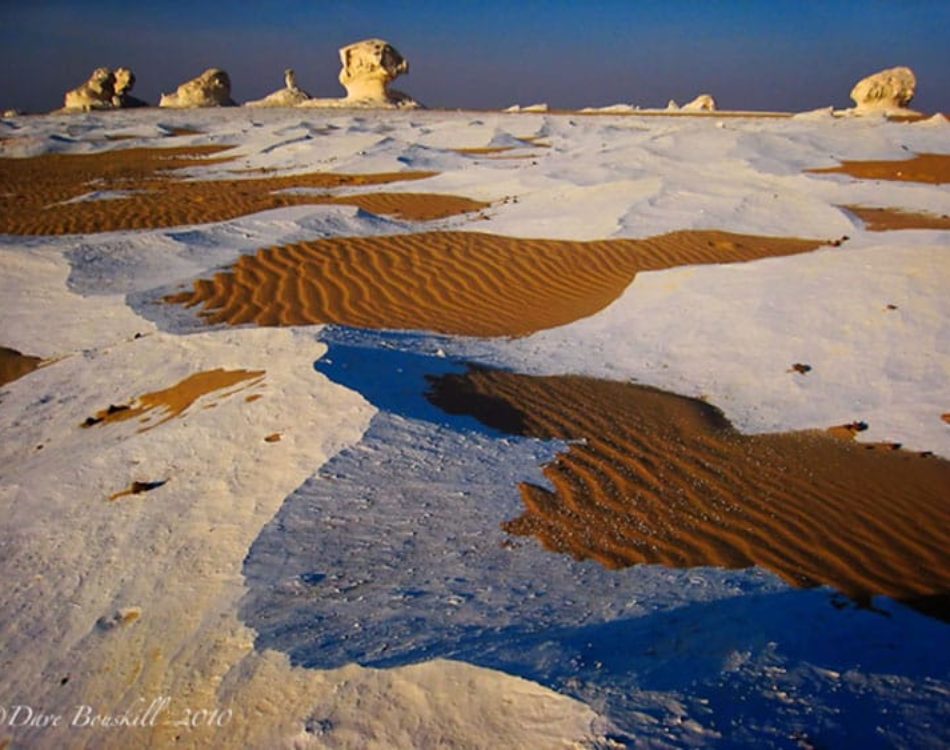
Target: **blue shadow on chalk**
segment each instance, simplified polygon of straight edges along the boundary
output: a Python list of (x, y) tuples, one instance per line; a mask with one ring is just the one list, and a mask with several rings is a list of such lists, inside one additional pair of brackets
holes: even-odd
[[(398, 512), (372, 515), (378, 496), (364, 482), (364, 467), (389, 477), (388, 451), (402, 450), (382, 440), (362, 459), (359, 446), (343, 451), (290, 496), (252, 544), (242, 570), (248, 587), (240, 606), (240, 619), (257, 632), (256, 648), (285, 652), (294, 666), (325, 670), (355, 663), (368, 668), (394, 668), (444, 657), (522, 677), (583, 701), (613, 722), (623, 745), (797, 748), (806, 747), (877, 748), (949, 743), (939, 696), (950, 676), (950, 626), (882, 597), (876, 610), (859, 609), (828, 590), (758, 589), (737, 571), (738, 595), (689, 601), (630, 616), (621, 605), (626, 598), (642, 595), (636, 584), (637, 569), (585, 576), (581, 566), (566, 569), (563, 558), (530, 557), (527, 580), (514, 552), (506, 568), (487, 548), (466, 557), (438, 536), (453, 533), (458, 517), (486, 500), (478, 495), (444, 504), (439, 523), (427, 519), (440, 513), (440, 465), (411, 466), (412, 476), (392, 476), (394, 484), (412, 484)], [(359, 392), (383, 412), (494, 438), (497, 434), (472, 418), (447, 415), (426, 399), (429, 377), (464, 372), (464, 364), (442, 354), (439, 338), (328, 327), (320, 337), (330, 348), (314, 368), (333, 381)], [(713, 734), (695, 737), (687, 719)], [(458, 552), (453, 568), (445, 554)], [(350, 490), (334, 493), (341, 483)]]
[[(497, 437), (506, 434), (489, 427), (471, 416), (450, 414), (431, 403), (426, 397), (432, 379), (449, 374), (463, 374), (467, 368), (465, 364), (444, 354), (440, 346), (442, 339), (437, 336), (398, 332), (381, 332), (328, 326), (319, 339), (328, 346), (328, 353), (314, 363), (314, 369), (334, 382), (359, 393), (380, 410), (409, 419), (419, 420), (447, 427), (463, 432), (472, 432)], [(496, 408), (510, 410), (509, 422), (517, 423), (521, 419), (515, 410), (499, 401)]]

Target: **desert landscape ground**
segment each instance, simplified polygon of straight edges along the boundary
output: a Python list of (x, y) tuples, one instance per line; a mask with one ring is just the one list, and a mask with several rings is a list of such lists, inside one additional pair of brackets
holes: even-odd
[(334, 110), (309, 108), (143, 109), (0, 118), (0, 569), (6, 592), (1, 620), (0, 747), (110, 747), (401, 748), (944, 747), (950, 740), (950, 261), (950, 123), (944, 116), (858, 117), (822, 110), (798, 115)]

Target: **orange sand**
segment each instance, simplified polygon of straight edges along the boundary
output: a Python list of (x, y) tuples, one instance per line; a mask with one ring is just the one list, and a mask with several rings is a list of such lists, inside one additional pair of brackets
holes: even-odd
[(241, 388), (222, 395), (227, 396), (241, 389), (259, 384), (266, 371), (230, 370), (218, 369), (196, 373), (169, 388), (144, 394), (138, 397), (133, 404), (117, 406), (113, 405), (89, 418), (80, 426), (89, 427), (99, 424), (117, 422), (137, 418), (144, 423), (150, 422), (155, 415), (151, 414), (156, 409), (163, 418), (153, 424), (148, 424), (138, 432), (144, 432), (180, 416), (199, 399), (211, 393), (251, 381)]
[(464, 155), (470, 155), (475, 156), (496, 154), (506, 152), (511, 150), (515, 147), (509, 146), (505, 146), (501, 147), (475, 147), (451, 149), (457, 153)]
[[(512, 146), (505, 146), (495, 147), (488, 146), (484, 147), (473, 147), (450, 149), (453, 151), (462, 155), (479, 156), (490, 156), (504, 153), (520, 147)], [(551, 145), (539, 142), (546, 136), (524, 136), (517, 139), (523, 142), (524, 147), (539, 148), (550, 148)], [(506, 157), (509, 158), (531, 158), (522, 156), (523, 157)]]
[[(293, 188), (327, 189), (377, 185), (400, 181), (424, 179), (434, 173), (411, 172), (364, 175), (345, 175), (325, 173), (233, 180), (187, 181), (169, 170), (226, 162), (228, 158), (208, 158), (229, 148), (211, 145), (174, 148), (133, 148), (86, 155), (46, 155), (25, 159), (0, 159), (0, 233), (23, 235), (52, 235), (152, 228), (221, 221), (273, 208), (309, 204), (352, 204), (371, 212), (391, 214), (409, 220), (429, 220), (485, 208), (487, 204), (460, 197), (411, 194), (369, 194), (346, 196), (323, 194), (303, 195), (281, 192)], [(63, 203), (93, 191), (138, 191), (128, 196), (104, 200)]]
[(40, 367), (43, 361), (41, 358), (22, 354), (16, 350), (0, 346), (0, 386), (13, 381)]
[(944, 184), (950, 181), (950, 154), (919, 154), (908, 160), (890, 161), (842, 161), (841, 166), (806, 170), (808, 172), (818, 174), (846, 174), (856, 178), (867, 179), (916, 182), (932, 184)]
[(869, 231), (882, 231), (912, 229), (932, 229), (941, 230), (950, 229), (950, 216), (945, 214), (941, 215), (919, 212), (912, 212), (889, 208), (873, 208), (857, 206), (843, 206), (863, 221)]
[(254, 324), (265, 326), (334, 323), (366, 328), (419, 329), (474, 336), (517, 336), (561, 325), (593, 314), (610, 304), (628, 287), (637, 272), (690, 264), (736, 262), (811, 251), (822, 243), (816, 240), (746, 236), (713, 231), (682, 231), (643, 240), (628, 239), (587, 242), (517, 239), (477, 233), (443, 232), (360, 238), (336, 238), (261, 250), (255, 255), (243, 256), (230, 270), (194, 283), (194, 289), (166, 297), (167, 302), (203, 307), (201, 314), (209, 323)]
[(502, 526), (512, 534), (537, 536), (549, 549), (595, 560), (612, 569), (644, 562), (679, 567), (710, 565), (729, 568), (767, 567), (795, 586), (830, 585), (861, 601), (882, 593), (945, 616), (950, 612), (950, 506), (945, 500), (950, 481), (950, 462), (899, 451), (880, 452), (815, 431), (755, 436), (740, 435), (716, 408), (702, 402), (644, 387), (579, 377), (534, 377), (497, 371), (478, 370), (434, 379), (430, 400), (449, 412), (471, 414), (490, 425), (511, 433), (547, 439), (581, 440), (543, 471), (555, 492), (528, 483), (520, 486), (526, 512)]
[(151, 491), (160, 487), (167, 483), (166, 481), (146, 482), (134, 481), (127, 489), (113, 494), (108, 498), (111, 502), (125, 497), (139, 494)]

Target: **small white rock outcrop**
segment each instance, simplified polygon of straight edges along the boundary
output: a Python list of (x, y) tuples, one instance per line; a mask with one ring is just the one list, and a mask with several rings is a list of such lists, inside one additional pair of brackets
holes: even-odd
[(175, 93), (162, 95), (159, 106), (170, 108), (193, 108), (231, 106), (235, 106), (235, 102), (230, 98), (231, 84), (228, 74), (223, 70), (216, 68), (210, 68), (197, 77), (178, 86)]
[(311, 96), (305, 91), (299, 88), (297, 84), (295, 71), (289, 68), (284, 71), (285, 81), (285, 87), (261, 99), (246, 102), (244, 106), (251, 107), (289, 107), (296, 106), (310, 100)]
[(915, 114), (906, 107), (915, 96), (917, 81), (914, 73), (909, 67), (895, 67), (880, 71), (861, 80), (853, 88), (850, 95), (855, 104), (854, 112), (858, 114), (894, 113), (901, 114)]
[(681, 107), (681, 111), (692, 112), (711, 112), (717, 110), (717, 106), (713, 97), (708, 94), (701, 94), (694, 99)]
[(106, 67), (101, 67), (94, 70), (87, 81), (80, 86), (67, 92), (64, 99), (64, 111), (87, 111), (113, 108), (113, 98), (115, 94), (115, 76), (112, 70)]
[(328, 107), (408, 108), (419, 108), (419, 104), (406, 94), (390, 88), (391, 82), (404, 73), (408, 73), (409, 67), (408, 61), (389, 43), (380, 39), (368, 39), (345, 46), (339, 50), (342, 68), (338, 79), (347, 91), (346, 97), (339, 99), (311, 99), (302, 103), (303, 106)]

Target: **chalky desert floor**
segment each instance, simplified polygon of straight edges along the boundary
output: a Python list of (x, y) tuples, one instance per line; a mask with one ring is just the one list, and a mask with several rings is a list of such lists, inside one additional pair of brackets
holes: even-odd
[(907, 123), (815, 113), (785, 117), (446, 112), (371, 112), (231, 109), (15, 117), (0, 120), (0, 564), (3, 583), (0, 747), (496, 748), (943, 747), (950, 741), (950, 295), (950, 123), (940, 115)]

